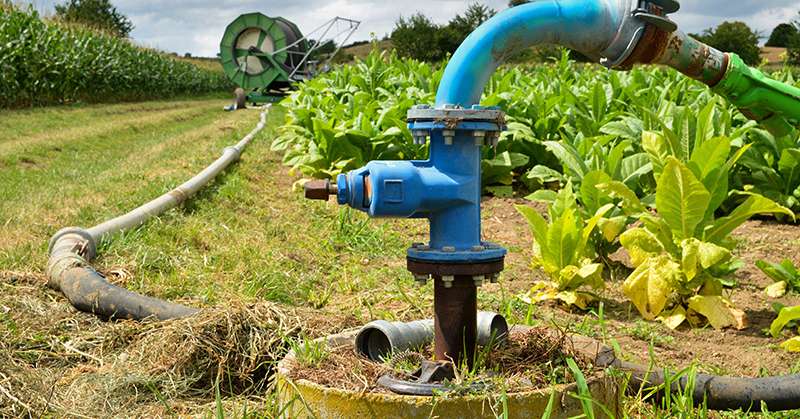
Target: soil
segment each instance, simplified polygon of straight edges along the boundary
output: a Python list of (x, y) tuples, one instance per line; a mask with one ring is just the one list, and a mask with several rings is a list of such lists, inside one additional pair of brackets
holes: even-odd
[[(671, 330), (659, 323), (643, 321), (636, 310), (622, 293), (624, 274), (606, 283), (606, 288), (598, 293), (604, 306), (606, 341), (616, 340), (629, 360), (646, 363), (650, 361), (650, 341), (635, 329), (647, 331), (657, 344), (652, 349), (654, 359), (659, 365), (680, 368), (696, 363), (700, 370), (708, 373), (741, 376), (780, 375), (799, 372), (800, 368), (800, 354), (786, 352), (777, 346), (785, 339), (773, 338), (765, 333), (776, 316), (771, 304), (778, 303), (788, 306), (800, 305), (800, 295), (790, 294), (778, 299), (768, 298), (763, 290), (773, 282), (754, 265), (757, 260), (776, 262), (789, 258), (796, 264), (800, 263), (800, 226), (783, 224), (767, 220), (754, 220), (746, 223), (733, 233), (739, 244), (734, 252), (746, 265), (734, 275), (737, 286), (725, 292), (738, 308), (746, 312), (750, 324), (743, 330), (715, 330), (709, 327), (694, 330), (685, 325), (676, 330)], [(539, 271), (531, 267), (532, 237), (525, 221), (514, 208), (515, 204), (529, 205), (544, 213), (547, 207), (520, 199), (491, 198), (484, 201), (484, 234), (488, 240), (500, 243), (510, 249), (506, 264), (507, 268), (501, 280), (506, 292), (520, 294), (526, 292), (534, 281), (545, 279)], [(578, 332), (602, 339), (602, 332), (596, 315), (578, 311), (569, 311), (557, 304), (544, 304), (536, 308), (534, 318), (540, 321), (568, 325), (579, 325)], [(628, 258), (623, 249), (616, 257), (624, 262)], [(491, 285), (482, 292), (490, 291), (499, 285)]]
[[(461, 394), (468, 392), (471, 384), (480, 383), (481, 393), (502, 389), (510, 394), (549, 388), (554, 376), (560, 384), (574, 382), (566, 367), (566, 358), (573, 358), (587, 377), (592, 377), (600, 373), (594, 369), (589, 360), (582, 358), (574, 349), (564, 333), (556, 332), (544, 327), (537, 327), (526, 330), (511, 331), (507, 344), (486, 354), (477, 374), (466, 377), (466, 373), (459, 374), (453, 382), (445, 383), (446, 387)], [(326, 387), (366, 393), (393, 394), (388, 390), (376, 385), (379, 378), (387, 374), (402, 380), (415, 381), (411, 373), (426, 359), (432, 359), (433, 349), (431, 345), (416, 352), (404, 352), (383, 363), (372, 361), (356, 353), (350, 344), (329, 349), (322, 361), (315, 365), (304, 364), (293, 357), (288, 365), (290, 380), (306, 380)]]

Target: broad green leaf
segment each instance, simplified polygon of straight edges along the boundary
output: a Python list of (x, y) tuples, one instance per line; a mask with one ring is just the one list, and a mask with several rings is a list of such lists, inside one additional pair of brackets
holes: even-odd
[(666, 251), (666, 252), (676, 258), (680, 258), (680, 251), (678, 247), (674, 242), (674, 237), (670, 228), (666, 221), (661, 218), (646, 213), (640, 216), (640, 220), (644, 225), (645, 228)]
[(716, 220), (712, 226), (705, 231), (705, 241), (713, 243), (719, 243), (726, 238), (738, 227), (753, 216), (761, 214), (784, 214), (794, 218), (794, 213), (790, 210), (761, 195), (751, 194), (748, 199), (727, 216)]
[(710, 194), (689, 169), (675, 158), (669, 157), (663, 172), (658, 181), (656, 196), (656, 205), (661, 216), (668, 224), (678, 239), (689, 238), (693, 236), (695, 229), (703, 220), (710, 201)]
[(619, 198), (622, 199), (622, 206), (625, 213), (629, 215), (637, 215), (635, 214), (646, 212), (646, 208), (641, 203), (635, 193), (622, 182), (614, 181), (597, 185), (597, 188), (602, 190)]
[[(525, 218), (529, 225), (533, 234), (535, 240), (544, 251), (544, 247), (546, 244), (548, 228), (547, 222), (544, 219), (535, 209), (524, 205), (516, 205), (515, 207), (520, 214)], [(542, 258), (546, 258), (546, 256), (541, 254)]]
[(571, 145), (567, 143), (563, 143), (552, 141), (548, 141), (543, 143), (551, 153), (555, 155), (567, 169), (574, 173), (578, 178), (583, 178), (589, 170), (577, 150)]
[(797, 185), (800, 180), (800, 149), (794, 148), (786, 149), (782, 151), (780, 159), (778, 163), (778, 170), (784, 178), (785, 184), (793, 186)]
[(595, 212), (601, 207), (611, 202), (611, 200), (608, 195), (601, 190), (597, 188), (597, 185), (611, 182), (611, 177), (606, 173), (602, 171), (591, 171), (582, 179), (580, 189), (581, 201), (588, 212)]
[(513, 198), (514, 194), (513, 186), (491, 186), (486, 188), (486, 192), (496, 197), (501, 198)]
[(542, 184), (550, 182), (554, 182), (559, 181), (563, 179), (563, 175), (559, 172), (548, 167), (540, 165), (536, 165), (525, 175), (529, 179), (534, 179), (539, 180)]
[(695, 134), (695, 154), (697, 149), (705, 145), (714, 134), (714, 112), (716, 105), (716, 101), (712, 100), (703, 108), (697, 116)]
[(695, 239), (688, 239), (681, 242), (682, 254), (681, 264), (684, 274), (689, 281), (693, 280), (697, 275), (698, 271), (699, 247), (699, 241)]
[(574, 208), (566, 208), (563, 212), (557, 219), (553, 219), (547, 232), (547, 238), (546, 245), (548, 252), (553, 258), (553, 262), (557, 267), (562, 268), (574, 264), (577, 259), (578, 246), (581, 239), (576, 213)]
[(653, 170), (653, 165), (647, 153), (638, 153), (626, 157), (621, 161), (620, 175), (621, 181), (627, 185), (637, 181), (640, 177), (652, 172)]
[(646, 320), (654, 320), (665, 308), (669, 296), (673, 289), (673, 285), (680, 275), (680, 266), (666, 256), (650, 257), (636, 269), (626, 280), (623, 285), (623, 291)]
[(668, 157), (672, 154), (664, 137), (656, 132), (648, 131), (644, 131), (642, 134), (642, 147), (649, 156), (652, 163), (653, 169), (656, 179), (660, 177)]
[(786, 341), (781, 344), (781, 348), (789, 352), (800, 352), (800, 337), (795, 337)]
[(769, 277), (775, 281), (792, 282), (796, 281), (796, 273), (793, 264), (790, 260), (785, 260), (780, 264), (771, 263), (763, 260), (756, 261), (756, 266)]
[(739, 330), (746, 328), (746, 321), (743, 312), (734, 308), (729, 301), (720, 296), (702, 296), (698, 295), (693, 297), (688, 300), (688, 308), (693, 311), (700, 314), (706, 318), (711, 326), (718, 330), (728, 327), (734, 327)]
[(573, 265), (568, 266), (561, 270), (558, 277), (558, 291), (569, 291), (576, 290), (585, 285), (589, 286), (596, 289), (603, 288), (604, 284), (602, 278), (603, 265), (596, 263), (588, 263), (579, 268)]
[(686, 239), (681, 242), (682, 254), (682, 266), (688, 279), (692, 280), (698, 272), (697, 268), (708, 269), (715, 265), (722, 263), (730, 259), (731, 255), (729, 250), (711, 243), (703, 242), (696, 239)]
[(795, 306), (793, 307), (785, 307), (781, 309), (778, 316), (772, 323), (770, 327), (770, 332), (773, 337), (778, 337), (785, 326), (791, 322), (800, 319), (800, 306)]
[(710, 173), (716, 169), (724, 167), (731, 150), (730, 140), (724, 137), (716, 137), (706, 141), (694, 150), (689, 164), (698, 179), (704, 180)]
[(553, 203), (557, 198), (557, 192), (547, 189), (541, 189), (525, 197), (525, 199), (530, 201), (539, 202)]
[(610, 210), (614, 208), (614, 204), (607, 204), (599, 209), (591, 219), (586, 222), (582, 232), (581, 239), (577, 249), (580, 254), (576, 256), (582, 257), (586, 252), (586, 247), (591, 236), (598, 224)]

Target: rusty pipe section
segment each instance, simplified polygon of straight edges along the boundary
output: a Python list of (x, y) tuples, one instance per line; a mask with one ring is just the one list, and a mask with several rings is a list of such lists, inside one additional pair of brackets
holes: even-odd
[(622, 64), (614, 67), (615, 69), (626, 70), (631, 68), (636, 64), (657, 64), (671, 67), (691, 78), (702, 82), (712, 87), (716, 86), (724, 77), (728, 69), (729, 59), (728, 55), (689, 36), (679, 30), (671, 32), (665, 30), (654, 25), (649, 25), (641, 39), (632, 53)]
[[(390, 322), (382, 320), (374, 321), (362, 327), (355, 339), (355, 351), (365, 357), (375, 361), (380, 361), (393, 353), (397, 353), (409, 350), (416, 350), (433, 341), (434, 337), (434, 319), (428, 319), (409, 322)], [(500, 345), (504, 342), (508, 334), (509, 328), (505, 318), (499, 314), (481, 311), (477, 313), (476, 323), (477, 327), (477, 343), (481, 346), (492, 344)]]
[(111, 284), (91, 266), (91, 262), (97, 255), (97, 242), (117, 232), (136, 227), (184, 202), (209, 183), (224, 170), (239, 159), (244, 149), (265, 126), (269, 105), (261, 114), (257, 127), (235, 145), (225, 148), (221, 157), (194, 177), (177, 188), (147, 203), (124, 215), (87, 229), (72, 227), (60, 230), (50, 239), (47, 273), (49, 286), (62, 292), (74, 307), (81, 311), (90, 312), (107, 319), (136, 319), (155, 318), (159, 320), (185, 317), (198, 313), (197, 309), (141, 295)]

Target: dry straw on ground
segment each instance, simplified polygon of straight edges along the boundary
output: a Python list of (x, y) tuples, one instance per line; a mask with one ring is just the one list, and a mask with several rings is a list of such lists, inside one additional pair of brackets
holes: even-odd
[(43, 279), (36, 276), (4, 273), (0, 277), (0, 320), (6, 323), (0, 345), (0, 416), (39, 416), (46, 412), (88, 417), (202, 412), (215, 409), (216, 393), (220, 394), (226, 404), (251, 405), (250, 411), (268, 408), (269, 401), (261, 398), (267, 394), (273, 365), (286, 353), (289, 339), (326, 334), (350, 320), (328, 315), (323, 316), (270, 303), (245, 304), (233, 302), (224, 307), (207, 309), (190, 318), (163, 322), (102, 322), (91, 315), (75, 312), (61, 296), (45, 288)]

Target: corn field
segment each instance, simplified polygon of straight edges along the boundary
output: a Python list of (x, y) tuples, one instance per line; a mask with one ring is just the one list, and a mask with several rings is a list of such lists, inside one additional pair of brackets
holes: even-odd
[(223, 73), (199, 68), (191, 64), (173, 59), (164, 54), (136, 46), (129, 41), (82, 28), (43, 21), (36, 11), (0, 5), (0, 107), (8, 108), (77, 102), (106, 102), (136, 100), (213, 92), (232, 88)]

